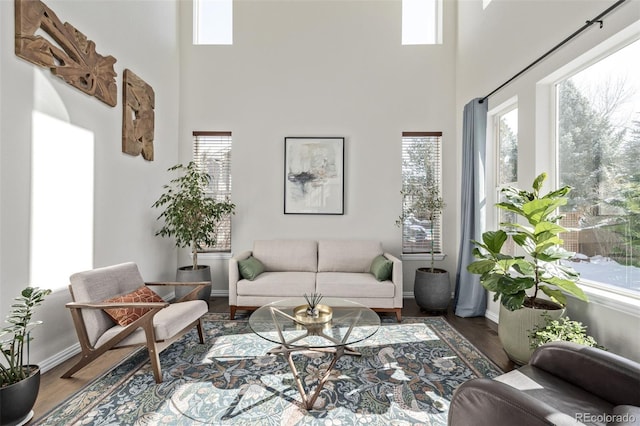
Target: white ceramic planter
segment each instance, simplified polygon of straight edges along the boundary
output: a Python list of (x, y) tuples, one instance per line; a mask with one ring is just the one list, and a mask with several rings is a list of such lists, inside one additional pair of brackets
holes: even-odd
[(565, 308), (553, 309), (535, 309), (524, 307), (515, 311), (510, 311), (500, 304), (498, 331), (499, 337), (505, 351), (511, 360), (520, 365), (527, 364), (534, 350), (530, 348), (529, 334), (537, 325), (546, 323), (543, 314), (546, 313), (553, 319), (557, 319), (563, 316), (565, 312)]

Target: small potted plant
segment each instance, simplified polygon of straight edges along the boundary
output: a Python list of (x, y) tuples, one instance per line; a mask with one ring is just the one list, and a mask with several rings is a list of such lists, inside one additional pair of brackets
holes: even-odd
[(402, 195), (410, 200), (410, 205), (396, 221), (396, 226), (407, 226), (407, 222), (414, 221), (418, 218), (426, 223), (429, 230), (427, 237), (430, 247), (430, 267), (419, 267), (416, 271), (414, 286), (414, 296), (417, 304), (423, 309), (429, 311), (443, 311), (447, 309), (451, 296), (450, 280), (448, 271), (435, 267), (435, 254), (434, 225), (441, 215), (445, 205), (440, 193), (439, 185), (427, 172), (428, 177), (424, 182), (409, 184), (401, 191)]
[[(180, 172), (179, 176), (171, 180), (169, 184), (163, 187), (165, 191), (151, 207), (163, 209), (157, 219), (165, 221), (163, 225), (155, 235), (174, 238), (176, 246), (180, 248), (190, 247), (192, 257), (192, 265), (179, 267), (177, 274), (177, 281), (211, 281), (210, 269), (208, 265), (198, 265), (198, 251), (207, 246), (215, 245), (217, 240), (216, 233), (219, 222), (225, 217), (234, 213), (235, 205), (228, 200), (218, 201), (207, 195), (206, 190), (211, 181), (211, 176), (192, 161), (186, 166), (178, 164), (168, 169), (169, 172)], [(209, 299), (211, 288), (207, 287), (200, 297), (205, 300)], [(179, 289), (175, 289), (178, 297)]]
[(587, 327), (578, 321), (572, 320), (567, 316), (556, 319), (547, 314), (543, 314), (544, 323), (535, 326), (534, 330), (530, 330), (529, 337), (531, 349), (535, 349), (540, 346), (546, 343), (556, 341), (565, 341), (572, 342), (587, 346), (594, 347), (605, 350), (606, 348), (598, 344), (594, 338), (586, 333)]
[(40, 382), (40, 370), (38, 366), (30, 364), (30, 343), (32, 339), (30, 332), (32, 328), (43, 321), (32, 321), (35, 308), (41, 304), (45, 298), (51, 291), (27, 286), (16, 299), (16, 303), (12, 305), (12, 310), (5, 321), (9, 324), (0, 330), (0, 345), (3, 357), (0, 363), (0, 424), (21, 424), (33, 415), (32, 409), (38, 394)]
[[(484, 288), (494, 293), (494, 301), (500, 300), (500, 308), (498, 330), (500, 339), (509, 357), (518, 364), (527, 364), (532, 351), (529, 347), (527, 331), (544, 322), (543, 315), (547, 313), (555, 318), (563, 316), (568, 293), (585, 302), (588, 298), (578, 286), (579, 275), (570, 265), (564, 265), (559, 261), (571, 258), (573, 254), (562, 247), (563, 241), (559, 236), (565, 229), (557, 223), (561, 217), (556, 210), (567, 203), (567, 195), (572, 188), (566, 186), (543, 195), (540, 191), (547, 175), (543, 173), (536, 177), (532, 185), (532, 192), (512, 187), (505, 187), (501, 191), (505, 201), (496, 204), (498, 208), (515, 213), (522, 223), (500, 223), (504, 229), (482, 233), (482, 242), (475, 241), (474, 256), (478, 259), (466, 267), (469, 272), (480, 275), (480, 282)], [(503, 246), (510, 236), (523, 253), (515, 255), (503, 252)], [(543, 292), (548, 298), (540, 297)]]

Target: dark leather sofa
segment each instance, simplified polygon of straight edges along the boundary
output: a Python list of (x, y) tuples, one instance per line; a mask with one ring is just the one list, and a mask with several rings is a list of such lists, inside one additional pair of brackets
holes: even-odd
[(448, 424), (452, 426), (499, 426), (504, 425), (527, 426), (552, 425), (640, 425), (640, 364), (609, 352), (568, 342), (553, 342), (536, 349), (529, 364), (493, 379), (473, 379), (461, 385), (454, 394), (449, 409)]

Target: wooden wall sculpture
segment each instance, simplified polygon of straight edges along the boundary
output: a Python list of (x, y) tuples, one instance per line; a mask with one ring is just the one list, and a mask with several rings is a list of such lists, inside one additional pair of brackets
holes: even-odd
[(136, 156), (141, 154), (145, 160), (153, 161), (154, 153), (153, 141), (154, 137), (154, 119), (155, 95), (152, 87), (130, 70), (125, 68), (123, 78), (123, 118), (122, 141), (122, 152)]
[[(117, 102), (117, 94), (116, 73), (113, 66), (116, 60), (113, 56), (102, 56), (95, 51), (95, 44), (69, 23), (62, 23), (53, 11), (40, 0), (15, 0), (15, 51), (16, 55), (39, 66), (49, 68), (53, 74), (61, 78), (71, 85), (111, 106), (115, 106)], [(55, 43), (42, 36), (35, 34), (39, 29), (52, 38)]]

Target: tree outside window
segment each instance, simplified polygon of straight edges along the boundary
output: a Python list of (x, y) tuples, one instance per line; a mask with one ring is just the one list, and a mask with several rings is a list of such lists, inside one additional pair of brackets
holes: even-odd
[(566, 248), (577, 253), (572, 266), (581, 273), (582, 279), (624, 290), (640, 295), (640, 85), (638, 78), (640, 74), (640, 41), (636, 41), (584, 70), (557, 84), (557, 130), (558, 186), (572, 185), (569, 203), (563, 209), (564, 218), (563, 225), (572, 231), (563, 236)]

